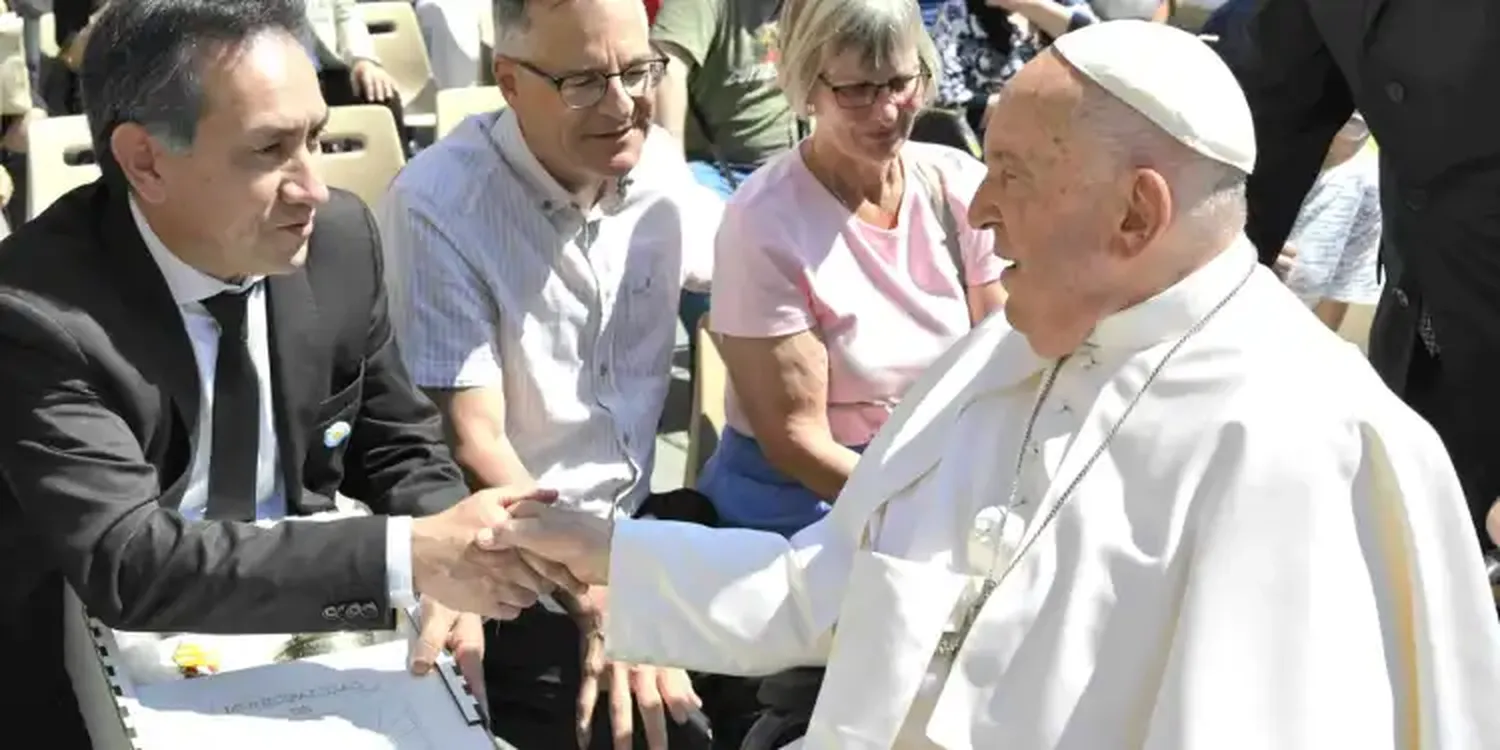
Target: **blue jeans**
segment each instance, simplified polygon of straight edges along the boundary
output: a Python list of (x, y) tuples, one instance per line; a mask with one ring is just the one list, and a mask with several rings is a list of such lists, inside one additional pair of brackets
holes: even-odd
[[(788, 537), (820, 519), (833, 507), (795, 479), (787, 476), (770, 463), (755, 439), (726, 426), (714, 453), (706, 463), (696, 488), (711, 500), (719, 514), (721, 526), (772, 531)], [(850, 448), (861, 454), (866, 446), (861, 445)]]
[[(680, 295), (679, 310), (679, 318), (695, 347), (695, 335), (700, 318), (709, 311), (710, 304), (708, 295), (684, 290)], [(689, 166), (698, 183), (713, 190), (727, 201), (735, 189), (714, 162), (698, 161), (689, 161)], [(755, 168), (748, 166), (732, 166), (730, 170), (736, 185), (743, 182)]]

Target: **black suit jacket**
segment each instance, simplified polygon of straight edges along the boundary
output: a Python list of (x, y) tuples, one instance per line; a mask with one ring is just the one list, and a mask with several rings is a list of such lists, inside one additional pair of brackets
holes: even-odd
[[(1250, 234), (1268, 263), (1282, 248), (1334, 134), (1358, 107), (1380, 147), (1385, 234), (1382, 261), (1388, 282), (1428, 308), (1444, 352), (1445, 367), (1492, 378), (1500, 344), (1500, 136), (1500, 15), (1493, 0), (1262, 0), (1249, 17), (1251, 50), (1231, 59), (1254, 112), (1260, 157), (1249, 182)], [(1405, 362), (1377, 362), (1399, 392), (1403, 384), (1396, 372)]]
[[(385, 518), (255, 527), (247, 523), (187, 522), (175, 511), (186, 487), (199, 410), (199, 380), (190, 343), (175, 302), (132, 220), (124, 190), (99, 181), (69, 194), (0, 244), (0, 566), (0, 647), (20, 670), (40, 677), (43, 689), (22, 700), (0, 702), (0, 717), (35, 722), (38, 711), (73, 709), (61, 657), (60, 622), (64, 580), (72, 584), (93, 615), (113, 627), (139, 631), (292, 632), (389, 627), (392, 622), (386, 581)], [(439, 414), (413, 387), (399, 357), (388, 321), (378, 238), (370, 212), (349, 193), (336, 191), (317, 216), (304, 270), (266, 281), (275, 414), (287, 505), (292, 515), (331, 510), (336, 491), (369, 503), (377, 514), (425, 515), (447, 508), (467, 494), (461, 475), (442, 443)], [(340, 419), (353, 425), (349, 438), (334, 448), (324, 447), (323, 430)]]

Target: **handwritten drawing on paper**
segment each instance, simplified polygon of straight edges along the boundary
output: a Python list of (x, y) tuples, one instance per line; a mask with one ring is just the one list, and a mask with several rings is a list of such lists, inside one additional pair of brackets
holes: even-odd
[(287, 663), (146, 687), (137, 694), (136, 723), (145, 748), (191, 747), (193, 742), (219, 750), (238, 747), (271, 748), (335, 747), (346, 750), (493, 750), (486, 731), (467, 722), (442, 679), (433, 674), (419, 679), (406, 673), (406, 643), (396, 642)]

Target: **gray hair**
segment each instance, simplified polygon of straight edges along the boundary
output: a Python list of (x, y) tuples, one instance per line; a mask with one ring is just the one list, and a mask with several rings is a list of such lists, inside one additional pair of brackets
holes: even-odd
[(1246, 219), (1246, 173), (1233, 166), (1217, 161), (1188, 148), (1146, 117), (1092, 82), (1086, 81), (1083, 98), (1074, 114), (1074, 122), (1096, 138), (1107, 155), (1107, 168), (1112, 170), (1149, 167), (1161, 173), (1169, 186), (1177, 215), (1176, 220), (1183, 229), (1210, 237), (1231, 236), (1243, 229)]
[(528, 0), (493, 0), (492, 7), (494, 26), (494, 52), (501, 54), (514, 55), (523, 53), (522, 46), (525, 33), (530, 29), (531, 21), (528, 10)]
[(936, 49), (925, 28), (918, 4), (912, 0), (786, 0), (778, 23), (779, 53), (777, 66), (780, 85), (794, 112), (804, 115), (808, 110), (808, 102), (822, 72), (823, 65), (832, 57), (851, 52), (858, 53), (871, 68), (884, 65), (892, 58), (915, 48), (919, 61), (932, 80), (927, 89), (928, 101), (935, 95), (935, 81), (940, 72)]
[(98, 18), (84, 52), (80, 83), (96, 159), (106, 174), (118, 169), (111, 155), (109, 142), (115, 129), (125, 123), (137, 123), (172, 150), (184, 151), (192, 147), (204, 106), (203, 68), (206, 58), (227, 48), (237, 47), (264, 33), (279, 31), (297, 36), (307, 27), (306, 11), (302, 0), (133, 0), (112, 3)]

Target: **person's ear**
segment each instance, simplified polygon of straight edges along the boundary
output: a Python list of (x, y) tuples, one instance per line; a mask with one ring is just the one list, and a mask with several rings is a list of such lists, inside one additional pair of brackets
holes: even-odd
[(519, 65), (512, 59), (497, 55), (492, 59), (492, 70), (497, 84), (507, 103), (517, 96), (517, 76)]
[(162, 173), (163, 157), (167, 155), (166, 149), (141, 125), (134, 123), (123, 123), (114, 129), (109, 140), (111, 155), (140, 200), (147, 203), (159, 203), (165, 200), (165, 185)]
[(1116, 231), (1118, 252), (1125, 258), (1135, 258), (1160, 237), (1172, 221), (1174, 208), (1170, 189), (1164, 177), (1157, 171), (1145, 168), (1133, 170), (1130, 181), (1126, 207)]

